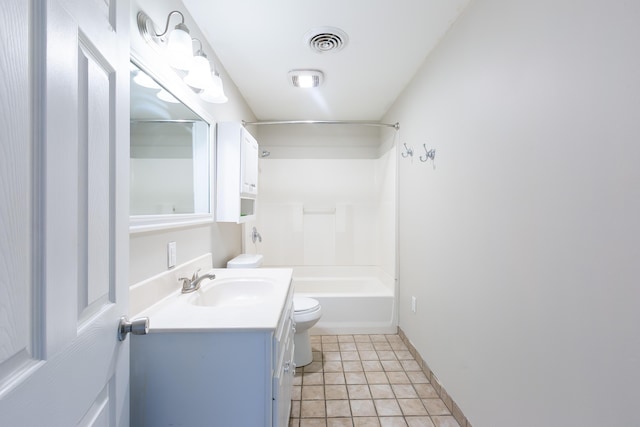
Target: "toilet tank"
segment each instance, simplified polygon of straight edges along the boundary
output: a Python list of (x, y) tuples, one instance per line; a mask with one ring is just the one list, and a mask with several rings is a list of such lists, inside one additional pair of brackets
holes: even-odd
[(227, 268), (257, 268), (261, 266), (263, 259), (263, 255), (259, 254), (241, 254), (230, 260), (227, 264)]

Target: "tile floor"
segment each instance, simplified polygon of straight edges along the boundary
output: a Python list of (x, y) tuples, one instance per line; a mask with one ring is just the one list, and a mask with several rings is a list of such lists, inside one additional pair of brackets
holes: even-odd
[(290, 427), (370, 427), (422, 426), (431, 427), (460, 427), (438, 395), (402, 340), (398, 335), (325, 335), (311, 337), (314, 361), (310, 364), (297, 370), (294, 385)]

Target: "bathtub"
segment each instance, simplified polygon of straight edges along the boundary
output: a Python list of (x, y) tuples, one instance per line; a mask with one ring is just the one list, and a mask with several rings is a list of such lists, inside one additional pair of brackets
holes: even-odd
[(338, 266), (334, 267), (293, 267), (293, 275), (294, 295), (315, 298), (322, 306), (322, 316), (318, 323), (310, 330), (310, 334), (384, 334), (397, 332), (397, 320), (395, 296), (395, 280), (377, 267), (351, 267)]

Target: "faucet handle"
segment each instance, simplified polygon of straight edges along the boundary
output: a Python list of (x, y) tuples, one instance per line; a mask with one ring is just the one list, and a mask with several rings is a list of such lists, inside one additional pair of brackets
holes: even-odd
[(201, 269), (200, 268), (196, 270), (193, 274), (191, 280), (194, 281), (199, 277), (199, 273)]

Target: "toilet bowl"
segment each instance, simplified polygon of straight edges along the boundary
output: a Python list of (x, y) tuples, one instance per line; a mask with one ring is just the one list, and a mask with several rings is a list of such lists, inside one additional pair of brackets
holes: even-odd
[[(304, 366), (312, 362), (313, 357), (309, 335), (309, 329), (317, 323), (321, 316), (321, 307), (318, 301), (312, 298), (294, 296), (293, 300), (294, 310), (295, 336), (294, 334), (294, 364), (299, 367)], [(262, 264), (263, 256), (259, 254), (241, 254), (227, 262), (227, 268), (259, 268)]]
[(317, 323), (321, 316), (321, 307), (318, 301), (312, 298), (304, 297), (293, 297), (294, 312), (295, 331), (294, 340), (294, 362), (297, 367), (305, 366), (312, 362), (313, 358), (309, 334), (309, 329)]

